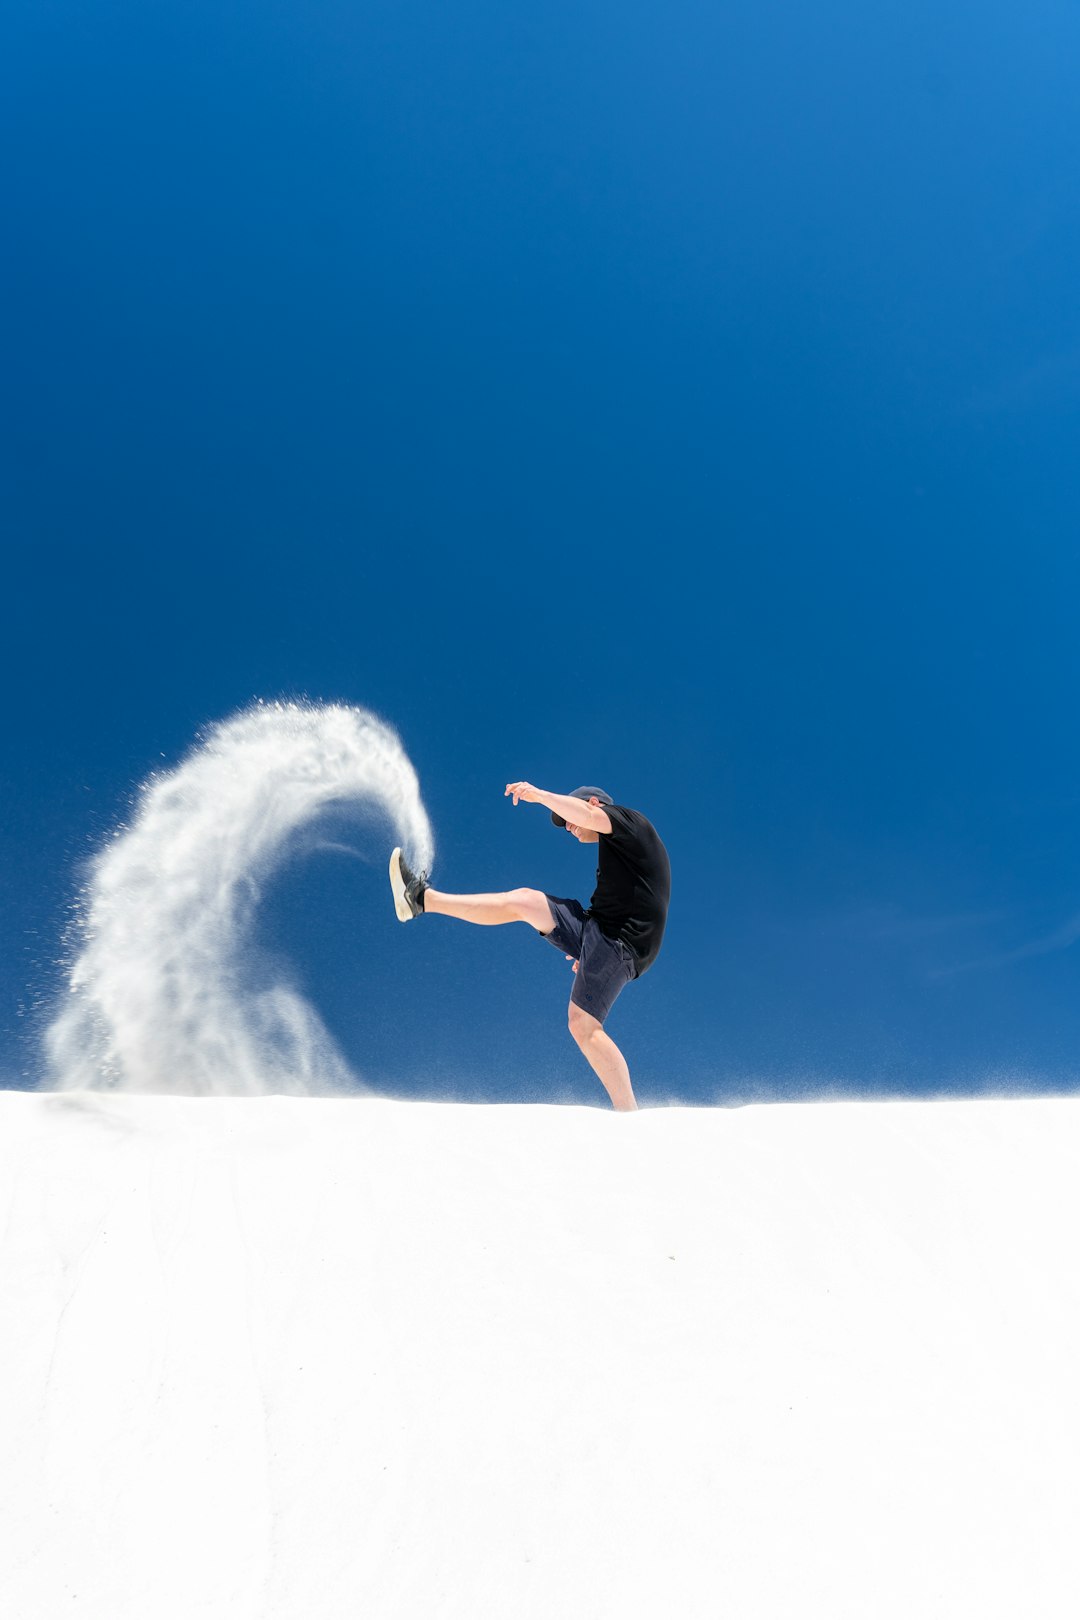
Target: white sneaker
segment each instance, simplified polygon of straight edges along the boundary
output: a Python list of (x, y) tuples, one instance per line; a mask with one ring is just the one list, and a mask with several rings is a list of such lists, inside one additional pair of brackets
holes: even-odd
[(399, 846), (393, 850), (389, 864), (389, 874), (397, 918), (404, 923), (420, 915), (424, 909), (423, 897), (426, 887), (426, 874), (415, 875), (406, 862)]

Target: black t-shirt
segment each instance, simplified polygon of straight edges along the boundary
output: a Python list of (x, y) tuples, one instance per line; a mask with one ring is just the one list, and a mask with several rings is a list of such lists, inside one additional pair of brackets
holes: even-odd
[(590, 912), (605, 935), (622, 939), (635, 956), (638, 975), (646, 971), (660, 950), (670, 898), (670, 864), (667, 852), (654, 827), (642, 813), (621, 806), (605, 805), (603, 809), (613, 825), (611, 834), (600, 834), (598, 848), (597, 886), (590, 903)]

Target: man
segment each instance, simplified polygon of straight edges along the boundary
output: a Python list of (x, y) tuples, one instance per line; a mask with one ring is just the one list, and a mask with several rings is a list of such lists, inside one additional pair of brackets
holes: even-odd
[(602, 1027), (623, 986), (649, 969), (660, 950), (670, 896), (670, 865), (667, 852), (653, 826), (640, 812), (617, 805), (599, 788), (580, 787), (567, 796), (539, 790), (526, 781), (506, 785), (505, 794), (514, 800), (547, 806), (556, 827), (565, 828), (582, 844), (599, 844), (597, 884), (587, 911), (575, 899), (560, 899), (528, 887), (496, 894), (450, 895), (432, 888), (426, 874), (414, 875), (396, 848), (390, 858), (390, 879), (398, 918), (405, 922), (422, 914), (450, 916), (482, 926), (524, 921), (567, 956), (575, 976), (569, 1007), (569, 1031), (605, 1088), (616, 1111), (631, 1111), (637, 1107), (625, 1058)]

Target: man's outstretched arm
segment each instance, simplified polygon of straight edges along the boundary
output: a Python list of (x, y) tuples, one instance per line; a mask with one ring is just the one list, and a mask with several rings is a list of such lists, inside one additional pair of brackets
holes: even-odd
[(504, 796), (512, 796), (515, 807), (520, 800), (530, 803), (539, 803), (574, 825), (609, 835), (612, 831), (612, 824), (603, 807), (595, 806), (572, 796), (557, 794), (538, 789), (528, 782), (516, 782), (506, 786)]

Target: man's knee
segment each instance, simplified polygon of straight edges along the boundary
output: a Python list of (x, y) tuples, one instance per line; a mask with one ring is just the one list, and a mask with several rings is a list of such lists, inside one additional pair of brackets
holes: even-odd
[(568, 1031), (579, 1045), (587, 1043), (594, 1035), (602, 1030), (602, 1024), (592, 1015), (586, 1012), (571, 1000), (568, 1011)]
[(544, 891), (528, 888), (519, 888), (509, 892), (507, 897), (519, 920), (525, 921), (542, 933), (550, 932), (554, 925), (554, 919)]

